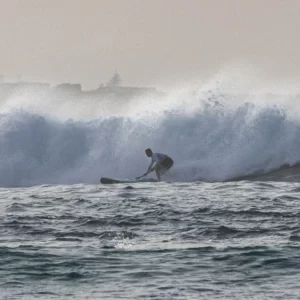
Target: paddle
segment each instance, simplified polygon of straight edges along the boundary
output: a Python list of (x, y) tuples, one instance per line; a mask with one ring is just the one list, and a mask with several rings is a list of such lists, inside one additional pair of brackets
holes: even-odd
[(146, 173), (140, 176), (135, 178), (136, 179), (141, 179), (147, 175), (148, 175), (148, 172), (146, 172)]

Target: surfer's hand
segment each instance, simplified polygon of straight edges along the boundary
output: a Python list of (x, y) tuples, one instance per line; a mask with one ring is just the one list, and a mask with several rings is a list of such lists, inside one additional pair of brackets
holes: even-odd
[(140, 179), (146, 176), (147, 174), (148, 176), (148, 172), (147, 172), (141, 176), (137, 177), (136, 178), (136, 179)]

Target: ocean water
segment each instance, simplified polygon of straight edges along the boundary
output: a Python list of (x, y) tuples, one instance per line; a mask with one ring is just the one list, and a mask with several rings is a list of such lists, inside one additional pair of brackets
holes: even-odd
[(299, 194), (300, 188), (298, 183), (283, 183), (242, 181), (223, 183), (166, 183), (122, 185), (104, 186), (94, 185), (38, 186), (27, 188), (1, 189), (0, 243), (1, 259), (0, 265), (1, 299), (299, 299), (299, 281), (300, 255)]
[[(58, 102), (34, 93), (2, 99), (0, 121), (0, 299), (299, 299), (300, 291), (299, 277), (300, 263), (300, 166), (300, 111), (296, 105), (297, 96), (265, 94), (252, 95), (228, 94), (202, 87), (201, 89), (181, 89), (161, 98), (134, 99), (126, 103), (86, 102), (70, 99)], [(143, 152), (149, 146), (155, 151), (169, 154), (176, 163), (162, 182), (108, 185), (98, 184), (101, 176), (131, 178), (143, 174), (149, 163)]]

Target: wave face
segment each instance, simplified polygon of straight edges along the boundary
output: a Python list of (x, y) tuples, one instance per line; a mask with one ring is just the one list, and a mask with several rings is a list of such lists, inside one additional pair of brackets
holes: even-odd
[(294, 165), (300, 161), (300, 123), (296, 120), (299, 114), (293, 104), (296, 98), (291, 96), (257, 95), (236, 95), (223, 94), (219, 90), (184, 88), (158, 98), (140, 97), (124, 103), (110, 103), (90, 101), (66, 99), (60, 102), (52, 101), (50, 96), (39, 99), (38, 94), (33, 96), (28, 94), (3, 100), (1, 105), (0, 126), (0, 186), (20, 186), (49, 184), (98, 183), (101, 176), (112, 177), (134, 177), (142, 174), (147, 168), (149, 162), (143, 151), (149, 147), (158, 152), (166, 153), (174, 159), (175, 165), (164, 179), (172, 181), (223, 181), (250, 174), (267, 172), (278, 168), (283, 165)]

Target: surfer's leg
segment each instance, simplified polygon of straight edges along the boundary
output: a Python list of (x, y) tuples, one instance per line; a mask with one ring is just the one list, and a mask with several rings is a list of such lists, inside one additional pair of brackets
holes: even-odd
[(160, 174), (161, 175), (165, 174), (173, 165), (174, 164), (173, 160), (169, 157), (166, 158), (160, 163), (158, 167)]
[(156, 170), (155, 168), (156, 175), (159, 181), (161, 180), (160, 173), (160, 171), (158, 167)]

